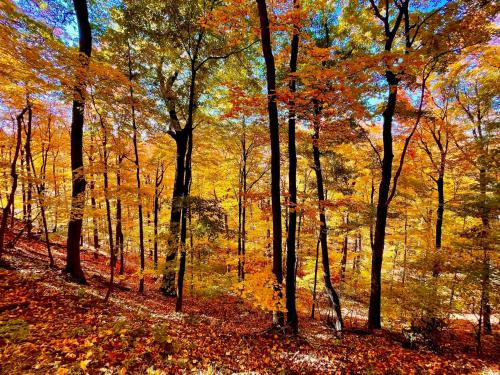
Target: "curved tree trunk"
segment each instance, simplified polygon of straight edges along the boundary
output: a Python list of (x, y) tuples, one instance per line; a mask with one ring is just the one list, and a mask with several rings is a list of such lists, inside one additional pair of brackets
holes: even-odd
[(12, 184), (10, 193), (8, 196), (7, 203), (3, 209), (0, 227), (0, 257), (3, 252), (4, 248), (4, 239), (5, 233), (7, 226), (7, 222), (9, 213), (14, 201), (16, 191), (18, 182), (18, 175), (16, 170), (16, 166), (20, 151), (22, 142), (22, 120), (24, 115), (29, 108), (26, 106), (16, 118), (17, 123), (16, 145), (11, 165), (11, 170), (10, 174), (12, 179)]
[(392, 174), (393, 150), (392, 124), (397, 98), (397, 85), (399, 81), (391, 71), (386, 71), (386, 77), (389, 88), (389, 94), (386, 107), (383, 113), (383, 140), (384, 154), (382, 162), (382, 174), (378, 194), (374, 239), (372, 247), (372, 264), (371, 279), (370, 302), (368, 317), (368, 329), (381, 329), (381, 276), (388, 210), (388, 200)]
[[(331, 280), (327, 239), (327, 225), (324, 204), (325, 198), (324, 185), (321, 166), (320, 153), (318, 144), (319, 138), (319, 124), (315, 123), (314, 125), (313, 144), (313, 151), (314, 167), (316, 175), (318, 199), (320, 226), (320, 233), (319, 238), (321, 246), (321, 254), (323, 270), (323, 277), (326, 293), (328, 297), (333, 314), (333, 325), (338, 332), (341, 332), (343, 328), (343, 322), (339, 297), (332, 285)], [(316, 107), (316, 114), (319, 116), (320, 111), (318, 107)]]

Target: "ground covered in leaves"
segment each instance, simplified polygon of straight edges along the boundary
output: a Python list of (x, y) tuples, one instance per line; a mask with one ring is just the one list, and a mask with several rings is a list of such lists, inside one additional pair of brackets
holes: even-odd
[[(439, 354), (423, 349), (417, 350), (405, 349), (392, 332), (382, 331), (369, 335), (349, 327), (341, 340), (321, 322), (301, 317), (301, 332), (297, 338), (267, 331), (270, 320), (269, 315), (256, 310), (234, 297), (210, 299), (186, 297), (184, 313), (174, 313), (174, 300), (163, 297), (152, 284), (146, 284), (146, 294), (136, 294), (137, 278), (132, 276), (120, 282), (120, 289), (115, 289), (109, 302), (104, 305), (103, 300), (106, 290), (106, 259), (102, 256), (96, 262), (90, 252), (83, 253), (83, 266), (89, 283), (83, 286), (70, 282), (62, 271), (64, 251), (63, 246), (54, 246), (57, 268), (49, 268), (44, 243), (22, 238), (2, 256), (0, 270), (0, 374), (159, 374), (184, 373), (207, 374), (228, 374), (237, 373), (260, 374), (433, 374), (498, 373), (499, 343), (498, 334), (485, 338), (485, 353), (482, 359), (477, 359), (474, 353), (474, 343), (471, 331), (457, 329), (447, 333)], [(13, 237), (9, 232), (7, 241)]]

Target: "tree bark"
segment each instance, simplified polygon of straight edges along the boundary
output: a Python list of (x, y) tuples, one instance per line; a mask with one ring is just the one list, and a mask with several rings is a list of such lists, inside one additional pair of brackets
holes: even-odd
[(489, 247), (488, 240), (490, 228), (489, 210), (487, 200), (487, 176), (486, 168), (480, 168), (479, 179), (481, 202), (481, 216), (483, 232), (483, 245), (484, 253), (482, 279), (482, 289), (481, 308), (483, 320), (483, 325), (485, 334), (492, 334), (491, 319), (491, 307), (489, 303), (490, 277), (490, 258), (488, 253)]
[(186, 249), (187, 227), (188, 205), (186, 202), (190, 199), (189, 194), (190, 194), (191, 178), (192, 171), (191, 166), (192, 149), (193, 147), (192, 134), (191, 132), (188, 142), (188, 147), (186, 155), (186, 168), (183, 199), (184, 202), (182, 210), (181, 232), (180, 241), (180, 258), (177, 282), (176, 305), (176, 312), (182, 311), (184, 278), (186, 263)]
[(271, 188), (273, 235), (273, 272), (276, 279), (274, 288), (279, 298), (276, 307), (276, 311), (273, 315), (273, 325), (278, 326), (283, 326), (284, 318), (282, 311), (282, 284), (283, 280), (282, 259), (282, 239), (281, 216), (280, 189), (280, 156), (279, 133), (279, 126), (278, 113), (276, 99), (276, 79), (275, 64), (272, 49), (271, 37), (266, 2), (265, 0), (257, 0), (260, 25), (262, 49), (266, 67), (266, 75), (268, 99), (268, 109), (271, 149)]
[[(314, 124), (313, 145), (313, 151), (314, 167), (316, 175), (318, 198), (319, 217), (320, 223), (320, 233), (319, 237), (321, 246), (321, 250), (323, 271), (323, 277), (325, 288), (334, 316), (332, 322), (337, 332), (341, 332), (343, 329), (343, 322), (339, 298), (331, 282), (328, 247), (327, 242), (327, 225), (324, 205), (325, 201), (324, 184), (321, 166), (319, 146), (319, 125), (316, 120)], [(320, 116), (320, 110), (317, 104), (316, 107), (316, 116)]]
[[(184, 278), (186, 263), (186, 249), (187, 227), (187, 216), (188, 214), (192, 173), (191, 163), (192, 159), (193, 141), (193, 121), (196, 103), (195, 97), (196, 93), (196, 79), (197, 71), (195, 66), (196, 62), (196, 55), (191, 61), (191, 71), (188, 108), (188, 115), (183, 133), (185, 133), (187, 138), (187, 147), (184, 162), (184, 168), (185, 172), (183, 177), (182, 204), (181, 216), (182, 214), (180, 240), (180, 253), (179, 268), (177, 280), (176, 297), (176, 312), (182, 311)], [(199, 35), (199, 43), (201, 43), (202, 34)]]
[(71, 211), (68, 226), (66, 270), (72, 278), (81, 283), (85, 283), (85, 278), (81, 267), (80, 256), (80, 239), (82, 231), (82, 225), (84, 210), (84, 197), (86, 181), (84, 177), (83, 158), (83, 134), (86, 80), (89, 62), (91, 56), (92, 40), (91, 28), (89, 22), (87, 4), (86, 0), (73, 0), (74, 7), (77, 17), (79, 32), (79, 62), (76, 76), (77, 80), (74, 90), (74, 96), (72, 112), (71, 137), (71, 157), (72, 179), (72, 194)]
[(382, 162), (382, 174), (378, 194), (374, 240), (372, 248), (372, 265), (371, 280), (370, 303), (368, 317), (368, 329), (381, 329), (381, 274), (385, 241), (386, 228), (388, 208), (388, 200), (392, 174), (393, 150), (392, 124), (397, 98), (397, 86), (399, 81), (393, 72), (387, 70), (386, 75), (386, 79), (389, 86), (389, 93), (386, 107), (383, 113), (383, 140), (384, 154)]
[(116, 246), (119, 251), (120, 257), (120, 265), (119, 274), (122, 275), (124, 274), (124, 238), (122, 230), (122, 216), (121, 193), (121, 163), (123, 159), (123, 155), (119, 155), (118, 158), (116, 177), (117, 187), (116, 210), (116, 224), (115, 228), (116, 242)]
[(185, 162), (188, 140), (185, 129), (176, 133), (173, 137), (176, 144), (176, 157), (174, 185), (172, 197), (170, 220), (170, 231), (167, 243), (167, 252), (165, 269), (163, 273), (163, 280), (161, 288), (160, 288), (164, 295), (169, 296), (176, 296), (175, 281), (175, 262), (177, 254), (177, 249), (179, 245), (179, 235), (181, 227), (181, 220), (183, 201), (185, 170)]
[[(288, 105), (289, 116), (288, 127), (288, 145), (289, 167), (289, 198), (287, 248), (286, 269), (286, 296), (287, 324), (293, 333), (298, 333), (298, 317), (296, 309), (296, 286), (295, 282), (296, 264), (296, 243), (297, 207), (297, 157), (295, 136), (296, 118), (296, 111), (293, 96), (296, 92), (296, 78), (292, 75), (296, 74), (299, 43), (299, 28), (295, 24), (291, 43), (290, 72), (291, 76), (289, 86), (292, 97)], [(298, 0), (294, 0), (294, 8), (299, 9)]]
[[(342, 252), (341, 266), (340, 281), (341, 283), (345, 281), (345, 277), (347, 261), (348, 251), (348, 228), (346, 228), (343, 241)], [(346, 213), (345, 219), (345, 223), (347, 227), (349, 224), (349, 213)]]
[(134, 98), (134, 94), (132, 84), (133, 74), (132, 70), (131, 47), (129, 42), (128, 44), (128, 61), (129, 79), (130, 83), (129, 88), (131, 107), (132, 123), (133, 133), (134, 161), (136, 174), (137, 192), (137, 197), (138, 201), (137, 203), (139, 227), (139, 237), (140, 259), (140, 279), (138, 292), (142, 294), (144, 291), (144, 278), (145, 260), (144, 237), (143, 212), (142, 201), (140, 170), (140, 163), (138, 149), (138, 133), (136, 121)]
[(32, 238), (32, 229), (33, 225), (32, 220), (32, 195), (33, 187), (31, 167), (31, 162), (32, 156), (31, 147), (32, 125), (32, 111), (30, 106), (28, 103), (28, 120), (25, 126), (25, 130), (26, 138), (25, 143), (26, 177), (27, 181), (26, 192), (26, 218), (27, 238), (30, 239)]
[[(47, 221), (46, 217), (44, 196), (45, 186), (45, 172), (46, 168), (47, 158), (46, 153), (44, 156), (44, 149), (42, 145), (42, 163), (40, 177), (40, 184), (36, 183), (35, 185), (37, 190), (39, 207), (42, 218), (42, 222), (43, 226), (49, 261), (49, 266), (52, 267), (54, 266), (54, 259), (51, 251), (49, 234)], [(27, 163), (31, 163), (31, 166), (35, 180), (38, 180), (37, 175), (31, 151), (26, 153), (29, 155), (29, 160), (27, 160)], [(29, 121), (28, 128), (31, 128), (31, 116), (29, 116)], [(29, 112), (31, 109), (29, 106)], [(48, 149), (46, 152), (48, 153)], [(49, 122), (50, 125), (50, 119)]]
[(165, 169), (164, 171), (163, 164), (160, 171), (160, 163), (158, 162), (156, 170), (155, 179), (154, 205), (154, 217), (153, 221), (154, 229), (153, 257), (154, 265), (155, 269), (157, 269), (158, 263), (158, 235), (159, 213), (160, 208), (159, 205), (159, 201), (161, 192), (160, 187), (162, 183)]
[(14, 201), (18, 182), (18, 175), (16, 170), (16, 166), (20, 151), (22, 142), (22, 123), (23, 117), (26, 112), (30, 108), (26, 107), (21, 112), (16, 119), (17, 123), (16, 145), (11, 165), (11, 170), (10, 174), (12, 179), (12, 184), (10, 193), (7, 200), (6, 204), (3, 209), (1, 222), (0, 227), (0, 256), (2, 255), (4, 248), (4, 241), (5, 233), (7, 226), (7, 222), (9, 213)]

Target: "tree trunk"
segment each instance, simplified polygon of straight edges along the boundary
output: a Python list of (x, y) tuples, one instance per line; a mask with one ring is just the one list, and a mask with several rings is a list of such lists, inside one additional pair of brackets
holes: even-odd
[[(182, 311), (183, 294), (183, 290), (186, 260), (187, 219), (192, 173), (192, 168), (191, 164), (192, 160), (193, 138), (193, 121), (195, 109), (196, 81), (197, 70), (195, 66), (196, 62), (196, 58), (191, 60), (191, 72), (189, 92), (188, 113), (185, 127), (183, 130), (187, 138), (187, 147), (184, 160), (184, 170), (182, 196), (182, 206), (181, 215), (182, 213), (180, 240), (180, 259), (176, 292), (176, 312)], [(201, 43), (201, 35), (198, 42)]]
[(182, 311), (184, 278), (186, 262), (186, 249), (187, 227), (188, 204), (185, 203), (190, 199), (191, 173), (192, 174), (191, 164), (192, 150), (193, 147), (192, 132), (190, 133), (188, 143), (188, 148), (186, 154), (186, 164), (183, 199), (184, 203), (182, 209), (181, 231), (180, 242), (180, 261), (177, 282), (176, 305), (176, 312)]
[(154, 250), (153, 248), (154, 266), (156, 270), (158, 266), (158, 227), (159, 223), (160, 201), (160, 196), (163, 190), (163, 186), (160, 190), (163, 181), (165, 170), (164, 165), (158, 161), (158, 163), (155, 178), (155, 183), (154, 206)]
[(370, 303), (368, 317), (368, 329), (381, 329), (381, 275), (384, 249), (388, 208), (388, 200), (392, 174), (393, 150), (392, 124), (397, 98), (397, 86), (399, 81), (393, 72), (386, 70), (386, 79), (389, 86), (389, 93), (386, 107), (383, 113), (383, 140), (384, 154), (382, 162), (382, 173), (378, 194), (374, 240), (372, 248), (372, 263), (371, 280)]
[(237, 265), (238, 281), (242, 281), (242, 269), (241, 265), (242, 243), (242, 206), (243, 208), (242, 199), (243, 194), (242, 190), (242, 171), (240, 166), (239, 176), (238, 199), (238, 230), (237, 247), (237, 251), (238, 263)]
[(17, 117), (17, 134), (16, 145), (13, 157), (11, 164), (11, 170), (10, 174), (12, 179), (12, 184), (10, 193), (7, 200), (6, 204), (3, 209), (0, 228), (0, 256), (2, 255), (4, 248), (4, 240), (8, 217), (11, 208), (14, 201), (16, 191), (18, 182), (18, 175), (16, 170), (16, 166), (20, 151), (22, 142), (22, 120), (24, 115), (29, 108), (27, 107), (22, 110), (22, 111)]
[[(241, 234), (241, 280), (244, 281), (245, 279), (245, 274), (246, 240), (246, 219), (247, 197), (247, 155), (246, 142), (244, 137), (243, 148), (243, 159), (242, 182), (242, 211)], [(244, 135), (245, 138), (245, 132)]]
[(404, 234), (404, 247), (403, 264), (402, 283), (404, 286), (406, 277), (407, 259), (407, 253), (408, 247), (407, 249), (408, 235), (408, 216), (407, 211), (405, 215)]
[(436, 277), (440, 274), (440, 263), (439, 258), (442, 245), (442, 230), (444, 211), (444, 178), (443, 173), (439, 172), (441, 173), (436, 181), (438, 193), (438, 205), (436, 223), (435, 245), (436, 251), (436, 257), (433, 268), (433, 276)]
[[(50, 241), (47, 221), (46, 217), (44, 196), (45, 184), (45, 172), (46, 168), (47, 158), (44, 154), (43, 145), (42, 148), (42, 162), (40, 178), (40, 184), (36, 184), (39, 206), (42, 218), (42, 222), (43, 226), (49, 261), (49, 266), (52, 267), (54, 266), (54, 261), (50, 245)], [(37, 175), (33, 159), (32, 152), (26, 153), (31, 157), (26, 161), (32, 164), (31, 165), (34, 177), (37, 181)], [(27, 126), (31, 127), (31, 123)]]
[(162, 285), (160, 289), (165, 296), (176, 296), (175, 281), (175, 262), (177, 254), (177, 250), (179, 245), (179, 235), (181, 227), (181, 221), (183, 202), (184, 183), (185, 175), (185, 163), (188, 140), (185, 129), (175, 134), (174, 139), (176, 143), (176, 157), (174, 185), (172, 197), (170, 220), (170, 231), (167, 243), (167, 247), (166, 264), (163, 273), (163, 278)]
[(84, 177), (83, 158), (83, 134), (86, 80), (89, 62), (91, 54), (92, 40), (91, 29), (88, 17), (87, 0), (73, 0), (75, 10), (78, 22), (79, 32), (79, 70), (76, 75), (77, 81), (74, 91), (74, 96), (72, 112), (71, 137), (71, 157), (72, 179), (72, 197), (70, 218), (68, 226), (66, 271), (70, 274), (72, 278), (81, 283), (85, 283), (85, 278), (81, 268), (80, 255), (80, 239), (82, 231), (82, 225), (84, 210), (84, 203), (85, 199), (84, 195), (86, 182)]
[[(341, 283), (345, 281), (345, 277), (347, 261), (348, 251), (348, 228), (346, 227), (345, 233), (343, 241), (342, 252), (341, 266), (340, 281)], [(349, 224), (349, 213), (346, 213), (345, 219), (345, 223), (347, 227)]]
[[(327, 225), (324, 204), (325, 200), (324, 185), (321, 166), (319, 146), (319, 125), (316, 121), (314, 125), (313, 144), (313, 149), (314, 167), (316, 175), (318, 199), (320, 226), (320, 233), (319, 237), (321, 246), (323, 273), (323, 277), (325, 286), (325, 290), (329, 300), (332, 311), (334, 315), (332, 322), (337, 332), (341, 332), (343, 328), (343, 322), (339, 298), (331, 282), (328, 247), (327, 242)], [(316, 115), (320, 116), (320, 110), (318, 106), (316, 106)]]
[(111, 294), (113, 286), (114, 280), (114, 276), (116, 252), (113, 241), (113, 234), (111, 212), (111, 207), (109, 197), (108, 165), (109, 154), (107, 150), (107, 130), (102, 124), (103, 130), (103, 148), (104, 170), (103, 174), (104, 186), (104, 194), (106, 207), (107, 225), (108, 233), (109, 237), (110, 259), (110, 280), (106, 296), (105, 297), (105, 302), (107, 302)]
[(482, 306), (481, 308), (483, 317), (483, 325), (485, 334), (492, 334), (491, 319), (491, 307), (489, 303), (490, 277), (490, 261), (488, 252), (489, 248), (488, 240), (490, 229), (489, 211), (486, 194), (487, 192), (487, 177), (485, 168), (480, 168), (479, 180), (481, 199), (481, 216), (483, 231), (482, 237), (484, 254), (482, 280), (482, 293), (483, 295), (481, 300)]
[(317, 276), (318, 270), (319, 252), (320, 240), (318, 236), (318, 239), (316, 247), (315, 265), (314, 272), (313, 293), (313, 300), (311, 314), (311, 319), (315, 319), (316, 299), (317, 292), (316, 294), (317, 286)]
[[(144, 291), (144, 278), (145, 260), (144, 237), (143, 215), (142, 198), (141, 189), (140, 166), (137, 137), (138, 139), (138, 133), (136, 121), (133, 88), (130, 83), (129, 88), (131, 107), (132, 120), (133, 134), (134, 160), (136, 175), (138, 207), (139, 235), (140, 261), (140, 280), (138, 292), (142, 294)], [(129, 80), (131, 84), (133, 78), (132, 67), (131, 50), (130, 43), (128, 43), (128, 58)]]
[[(296, 91), (296, 80), (292, 75), (289, 86), (292, 98), (289, 102), (288, 140), (289, 172), (289, 203), (288, 218), (286, 272), (286, 296), (287, 324), (293, 333), (298, 333), (298, 317), (296, 309), (296, 287), (295, 283), (296, 261), (296, 249), (297, 201), (297, 157), (295, 137), (296, 115), (295, 104), (293, 97)], [(291, 44), (290, 69), (290, 74), (295, 74), (297, 69), (297, 63), (299, 43), (299, 28), (295, 24)], [(298, 9), (298, 0), (294, 0), (294, 7)]]
[[(91, 180), (89, 183), (89, 187), (91, 200), (92, 214), (93, 235), (94, 253), (94, 259), (98, 259), (99, 249), (100, 248), (99, 243), (98, 227), (98, 223), (96, 215), (96, 210), (97, 208), (95, 194), (95, 176), (93, 172), (91, 174)], [(93, 149), (93, 144), (94, 140), (91, 136), (91, 142), (92, 142), (90, 154), (88, 158), (89, 160), (89, 166), (92, 171), (93, 169), (94, 160)]]
[(25, 143), (25, 149), (26, 171), (27, 184), (26, 189), (26, 220), (27, 238), (30, 239), (32, 238), (32, 194), (33, 186), (32, 180), (31, 165), (30, 165), (32, 157), (31, 148), (32, 122), (32, 112), (31, 108), (28, 103), (28, 120), (25, 129), (26, 138)]
[(271, 187), (273, 230), (273, 272), (276, 278), (276, 282), (274, 288), (279, 298), (273, 318), (273, 325), (278, 326), (283, 326), (284, 318), (282, 311), (282, 284), (283, 280), (282, 259), (282, 239), (281, 216), (280, 189), (280, 159), (279, 128), (278, 113), (276, 99), (276, 77), (274, 57), (272, 51), (271, 35), (270, 30), (266, 2), (265, 0), (257, 0), (261, 34), (261, 43), (266, 66), (266, 75), (268, 99), (268, 108), (271, 150)]
[(122, 216), (121, 193), (121, 164), (124, 156), (119, 154), (118, 159), (116, 175), (117, 188), (116, 209), (116, 224), (115, 228), (116, 242), (116, 248), (118, 249), (120, 256), (120, 265), (119, 274), (122, 275), (124, 274), (124, 238), (122, 230)]

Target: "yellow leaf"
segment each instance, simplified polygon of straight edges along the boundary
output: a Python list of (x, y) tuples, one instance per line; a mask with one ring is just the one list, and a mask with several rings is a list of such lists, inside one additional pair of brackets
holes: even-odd
[(87, 369), (88, 364), (92, 361), (90, 360), (82, 360), (79, 365), (82, 370), (84, 371), (88, 370)]

